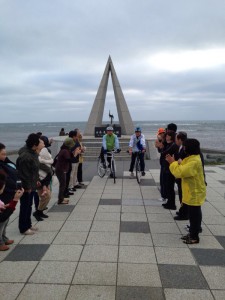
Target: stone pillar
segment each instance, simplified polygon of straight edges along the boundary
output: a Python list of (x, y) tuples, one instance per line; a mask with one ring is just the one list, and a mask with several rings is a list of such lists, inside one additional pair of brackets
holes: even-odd
[(133, 124), (124, 96), (117, 77), (112, 61), (110, 56), (109, 56), (101, 82), (94, 102), (92, 108), (86, 127), (84, 131), (84, 135), (94, 136), (94, 130), (96, 126), (102, 126), (102, 120), (104, 111), (105, 101), (108, 83), (109, 75), (111, 71), (111, 75), (113, 87), (116, 103), (118, 114), (119, 120), (119, 124), (121, 127), (121, 131), (122, 135), (129, 135), (133, 133)]

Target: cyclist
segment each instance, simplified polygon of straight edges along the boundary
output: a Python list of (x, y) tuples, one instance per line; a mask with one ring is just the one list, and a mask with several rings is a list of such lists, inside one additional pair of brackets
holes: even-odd
[[(119, 141), (117, 135), (116, 136), (113, 132), (114, 130), (112, 126), (110, 126), (106, 128), (106, 133), (103, 137), (102, 143), (101, 154), (100, 152), (101, 161), (103, 164), (104, 168), (106, 168), (105, 156), (104, 155), (116, 149), (118, 153), (122, 150), (119, 149)], [(111, 157), (109, 156), (107, 156), (108, 166), (109, 168), (111, 165)], [(111, 171), (110, 177), (113, 177), (113, 175)]]
[(142, 176), (145, 176), (145, 169), (144, 154), (146, 151), (146, 149), (145, 136), (142, 134), (140, 126), (135, 128), (135, 133), (131, 136), (129, 144), (129, 153), (131, 156), (131, 160), (129, 172), (131, 172), (130, 175), (132, 178), (134, 175), (133, 171), (136, 157), (140, 150), (142, 152), (139, 154), (140, 160), (140, 164), (141, 168)]

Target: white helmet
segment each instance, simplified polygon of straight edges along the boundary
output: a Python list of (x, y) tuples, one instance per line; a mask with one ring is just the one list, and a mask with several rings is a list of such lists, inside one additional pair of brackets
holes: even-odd
[(112, 126), (110, 126), (106, 128), (106, 131), (113, 131), (114, 130)]

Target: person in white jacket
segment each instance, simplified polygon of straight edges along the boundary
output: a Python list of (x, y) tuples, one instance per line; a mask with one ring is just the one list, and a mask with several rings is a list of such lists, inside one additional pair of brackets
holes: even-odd
[(33, 213), (33, 216), (39, 221), (43, 221), (43, 218), (48, 218), (48, 215), (43, 213), (43, 212), (46, 208), (51, 198), (51, 194), (50, 185), (52, 178), (53, 172), (51, 166), (53, 163), (53, 159), (51, 154), (47, 147), (48, 145), (45, 139), (41, 137), (39, 138), (44, 142), (40, 143), (41, 145), (37, 151), (38, 155), (39, 154), (38, 158), (40, 163), (39, 172), (39, 177), (41, 185), (37, 190), (39, 198), (39, 202), (37, 210)]
[(135, 133), (131, 136), (129, 144), (129, 153), (131, 156), (131, 160), (129, 172), (131, 172), (130, 176), (133, 177), (134, 175), (133, 171), (136, 157), (138, 154), (139, 152), (142, 176), (145, 176), (145, 169), (144, 154), (146, 151), (146, 147), (145, 136), (142, 134), (140, 126), (135, 128)]

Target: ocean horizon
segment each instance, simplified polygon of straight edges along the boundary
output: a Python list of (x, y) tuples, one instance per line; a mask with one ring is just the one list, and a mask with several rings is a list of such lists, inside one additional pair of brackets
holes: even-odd
[[(177, 124), (178, 130), (187, 132), (189, 138), (197, 138), (200, 142), (202, 148), (205, 148), (221, 150), (225, 150), (225, 120), (182, 120), (178, 121), (166, 120), (158, 120), (150, 121), (147, 120), (143, 121), (133, 121), (134, 127), (139, 125), (142, 129), (142, 132), (147, 135), (155, 136), (158, 128), (167, 126), (167, 124), (172, 122)], [(0, 123), (0, 142), (6, 145), (7, 150), (17, 150), (24, 145), (25, 140), (30, 133), (42, 132), (42, 134), (48, 136), (49, 138), (58, 136), (61, 128), (64, 128), (66, 133), (78, 127), (83, 132), (87, 123), (86, 121), (74, 122), (70, 122), (35, 122), (13, 123)], [(103, 121), (104, 125), (110, 122)], [(116, 120), (114, 124), (118, 123)]]

